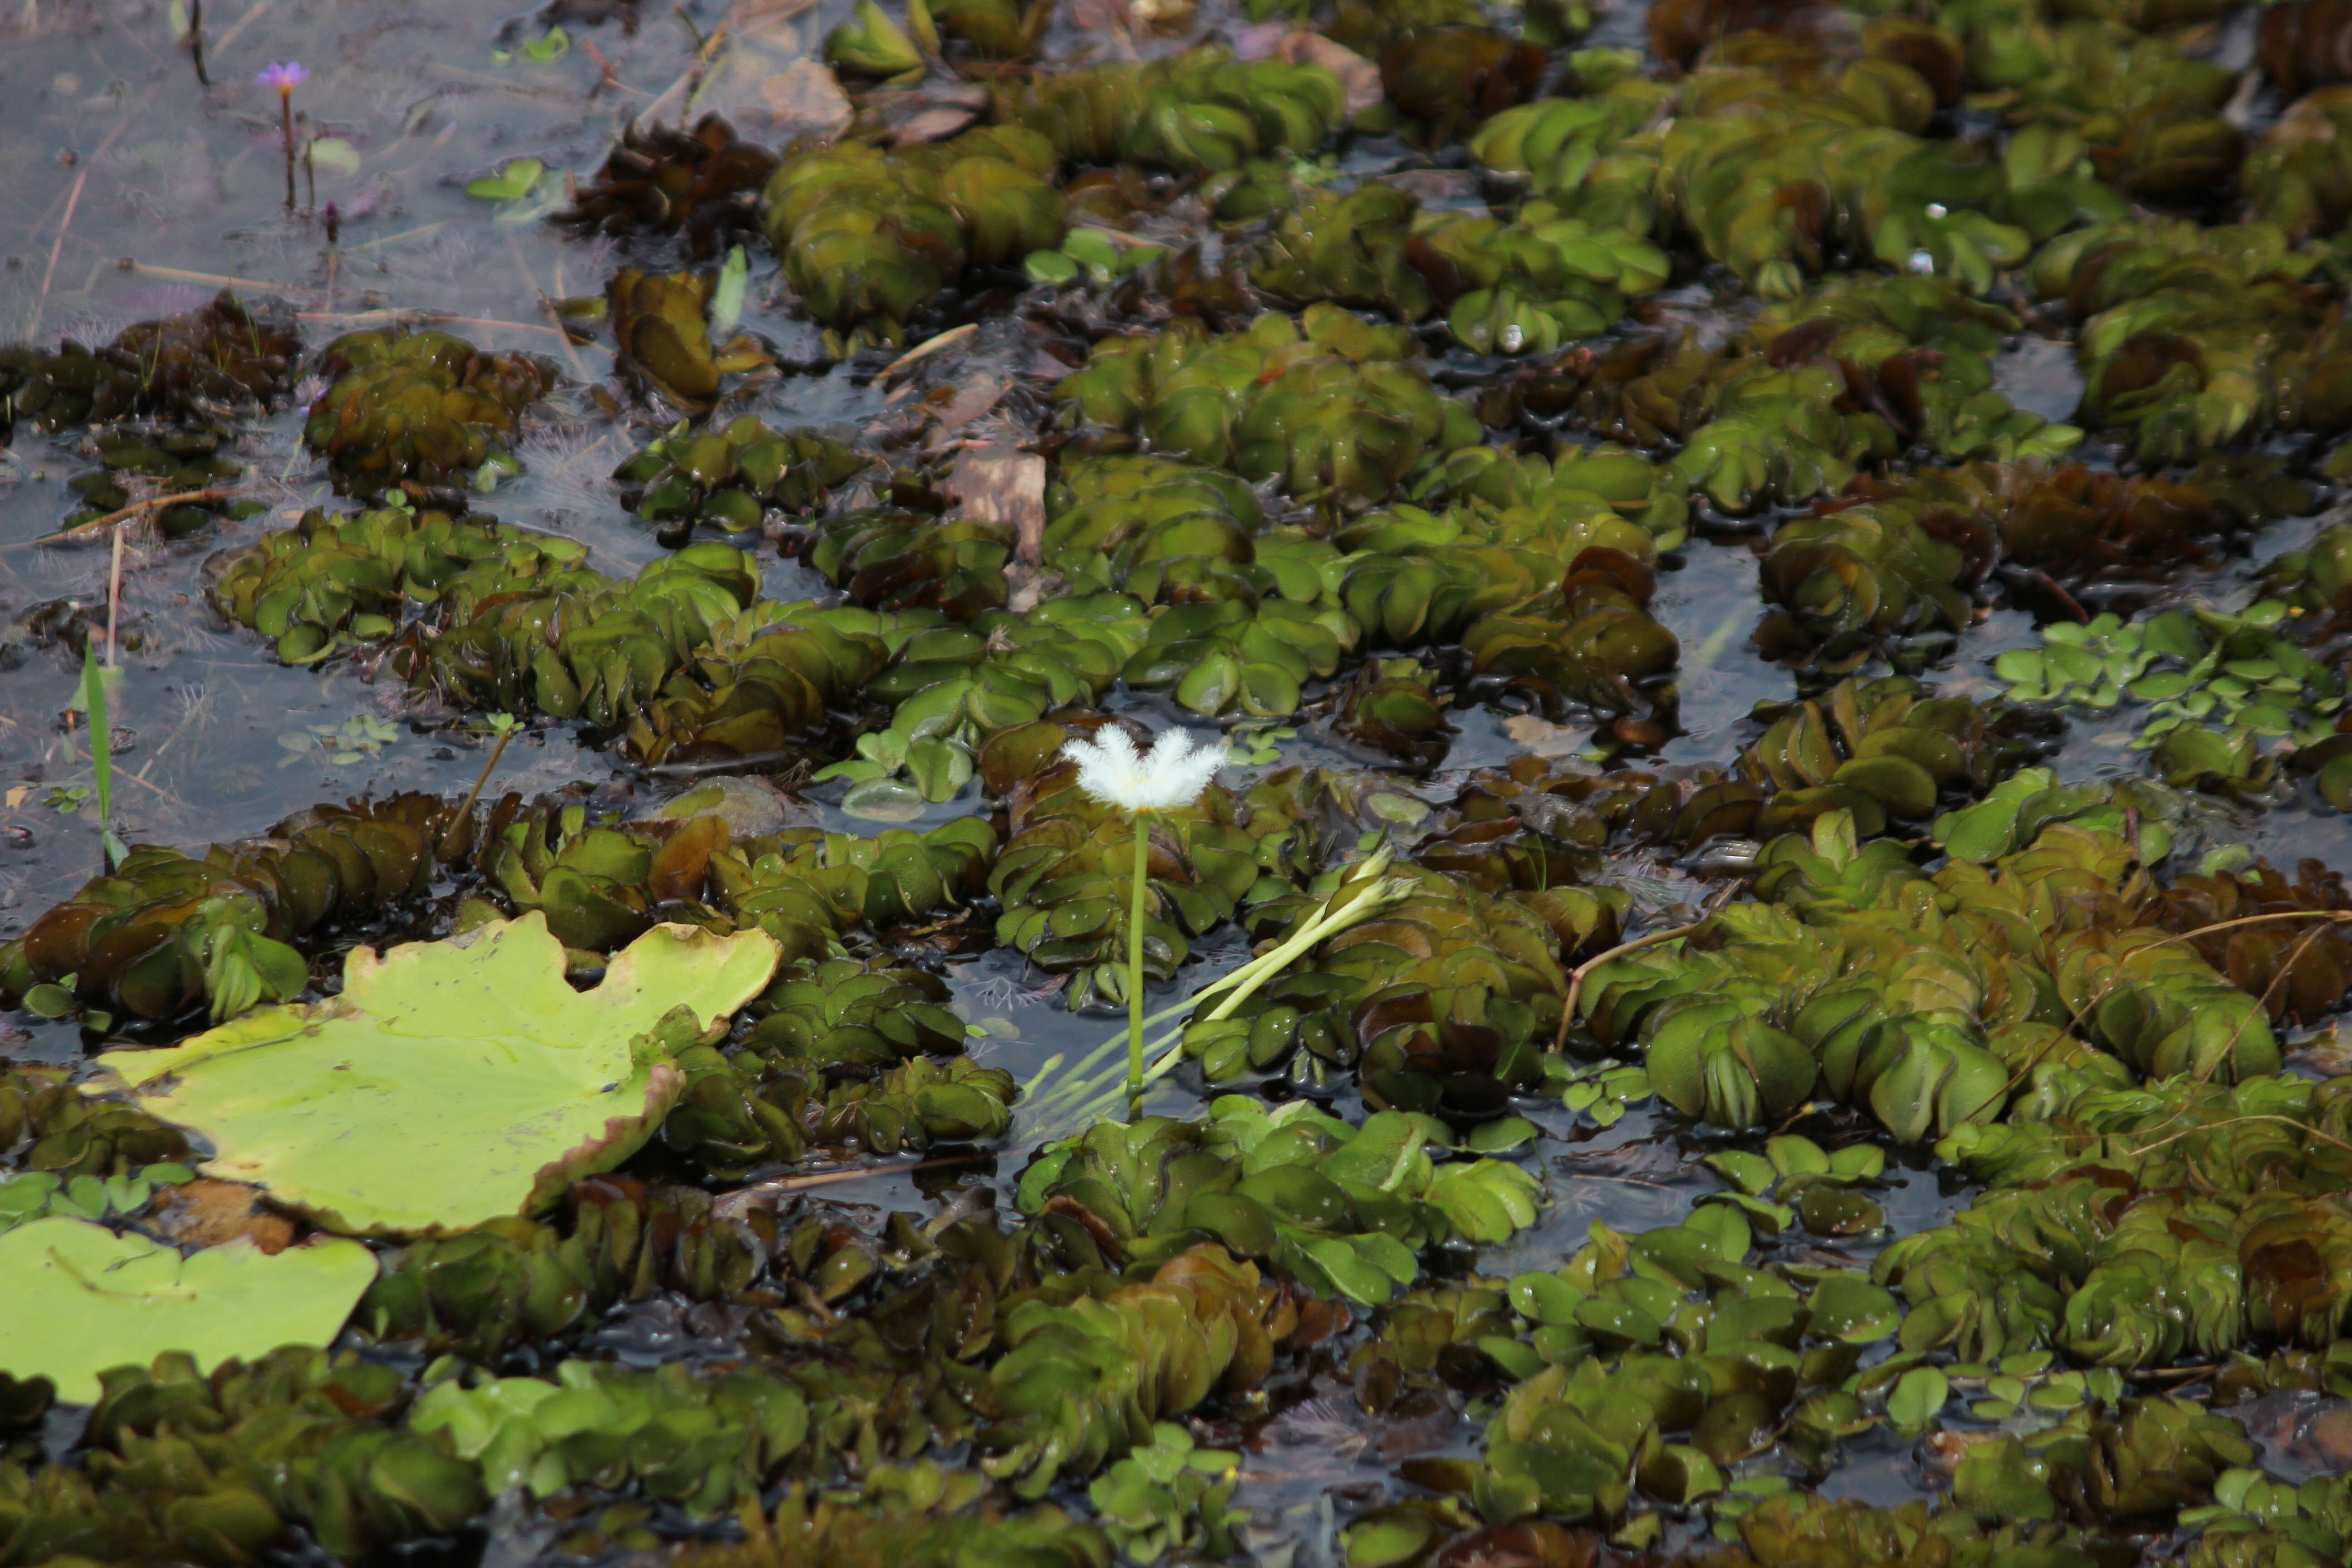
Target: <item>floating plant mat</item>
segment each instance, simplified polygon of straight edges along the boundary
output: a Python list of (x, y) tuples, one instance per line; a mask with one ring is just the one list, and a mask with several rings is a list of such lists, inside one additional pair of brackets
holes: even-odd
[[(1096, 0), (595, 0), (504, 16), (435, 0), (352, 5), (58, 0), (10, 9), (0, 148), (0, 1566), (467, 1555), (737, 1568), (1345, 1563), (1347, 1568), (2352, 1565), (2352, 23), (2337, 0), (1859, 3)], [(1225, 745), (1191, 768), (1128, 756), (1154, 738)]]

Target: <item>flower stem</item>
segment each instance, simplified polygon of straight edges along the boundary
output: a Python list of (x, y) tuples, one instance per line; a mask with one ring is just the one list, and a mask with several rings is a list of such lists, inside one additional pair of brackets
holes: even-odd
[(285, 209), (290, 213), (296, 209), (295, 151), (290, 106), (290, 87), (280, 87), (281, 127), (285, 163), (286, 185)]
[(1139, 1096), (1143, 1087), (1144, 1026), (1143, 957), (1145, 905), (1148, 889), (1149, 812), (1139, 811), (1134, 817), (1136, 838), (1130, 911), (1129, 966), (1129, 1056), (1128, 1083), (1130, 1096)]

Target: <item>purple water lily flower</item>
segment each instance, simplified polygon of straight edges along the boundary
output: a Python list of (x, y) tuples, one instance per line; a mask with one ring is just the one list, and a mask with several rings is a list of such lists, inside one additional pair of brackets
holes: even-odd
[(281, 64), (273, 63), (258, 73), (257, 79), (261, 84), (275, 87), (283, 94), (290, 94), (292, 89), (307, 79), (309, 72), (299, 62), (291, 61)]

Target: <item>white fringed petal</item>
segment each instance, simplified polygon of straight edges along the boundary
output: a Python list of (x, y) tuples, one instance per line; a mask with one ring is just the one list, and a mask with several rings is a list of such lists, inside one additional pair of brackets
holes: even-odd
[(1189, 732), (1175, 729), (1160, 734), (1149, 753), (1139, 753), (1128, 734), (1118, 725), (1104, 726), (1097, 741), (1074, 739), (1066, 743), (1062, 753), (1079, 763), (1078, 785), (1093, 799), (1131, 812), (1181, 807), (1197, 800), (1226, 760), (1225, 747), (1214, 742), (1195, 745)]

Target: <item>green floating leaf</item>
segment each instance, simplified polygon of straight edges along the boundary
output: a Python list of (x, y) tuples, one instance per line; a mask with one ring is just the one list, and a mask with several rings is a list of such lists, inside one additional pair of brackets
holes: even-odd
[(731, 331), (740, 319), (748, 286), (749, 264), (745, 250), (739, 245), (731, 247), (722, 267), (709, 309), (709, 330), (715, 338)]
[(612, 1169), (644, 1143), (681, 1092), (684, 1079), (649, 1032), (676, 1008), (689, 1008), (697, 1033), (734, 1012), (765, 985), (779, 958), (776, 942), (757, 929), (721, 938), (688, 926), (657, 925), (614, 958), (596, 989), (577, 993), (565, 982), (565, 951), (536, 910), (514, 921), (491, 921), (466, 939), (352, 952), (341, 994), (320, 1006), (268, 1006), (171, 1049), (110, 1051), (100, 1061), (134, 1089), (142, 1110), (208, 1137), (216, 1152), (205, 1173), (257, 1184), (331, 1229), (371, 1236), (428, 1233), (534, 1211), (576, 1177)]
[(499, 175), (478, 178), (465, 185), (466, 194), (474, 198), (495, 202), (515, 201), (530, 195), (544, 167), (539, 160), (527, 158), (509, 162)]
[(848, 815), (862, 820), (899, 823), (915, 821), (922, 816), (926, 804), (921, 793), (891, 777), (873, 777), (856, 784), (843, 797), (842, 809)]
[(2018, 648), (2007, 650), (1996, 657), (1993, 662), (1994, 672), (2002, 679), (2011, 683), (2037, 682), (2042, 678), (2043, 668), (2042, 655), (2036, 650)]
[(362, 166), (362, 156), (353, 143), (342, 138), (320, 137), (307, 142), (305, 155), (312, 170), (335, 173), (348, 176), (358, 174)]
[(1890, 1422), (1900, 1434), (1916, 1435), (1925, 1431), (1941, 1411), (1949, 1397), (1949, 1384), (1944, 1373), (1934, 1368), (1916, 1367), (1904, 1373), (1888, 1396), (1887, 1406)]
[(1061, 250), (1040, 250), (1030, 253), (1024, 260), (1024, 274), (1034, 282), (1057, 286), (1074, 282), (1080, 275), (1080, 268), (1077, 262)]
[(163, 1351), (186, 1351), (205, 1371), (231, 1357), (251, 1361), (284, 1344), (324, 1346), (331, 1342), (378, 1271), (373, 1253), (356, 1242), (327, 1237), (269, 1256), (244, 1238), (183, 1257), (175, 1248), (75, 1218), (52, 1216), (29, 1221), (0, 1237), (0, 1368), (19, 1378), (46, 1375), (67, 1403), (93, 1404), (100, 1391), (98, 1373), (121, 1365), (145, 1365)]
[(561, 26), (551, 26), (544, 36), (524, 46), (523, 52), (528, 58), (538, 63), (550, 63), (568, 54), (570, 47), (568, 36)]
[(1497, 1153), (1520, 1148), (1532, 1143), (1539, 1134), (1539, 1130), (1524, 1117), (1509, 1116), (1493, 1121), (1482, 1123), (1471, 1130), (1465, 1146), (1476, 1153)]

